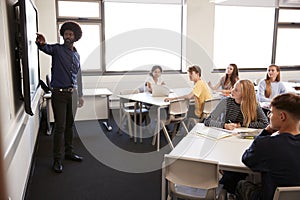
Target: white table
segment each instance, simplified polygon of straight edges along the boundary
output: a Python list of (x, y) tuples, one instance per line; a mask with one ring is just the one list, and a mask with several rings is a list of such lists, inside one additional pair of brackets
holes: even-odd
[[(83, 89), (83, 93), (84, 103), (83, 107), (79, 108), (78, 109), (75, 117), (75, 121), (86, 120), (104, 119), (108, 120), (104, 122), (103, 123), (107, 129), (107, 130), (111, 131), (112, 129), (108, 122), (109, 122), (110, 117), (109, 102), (109, 96), (112, 95), (112, 92), (106, 88), (99, 88), (95, 89)], [(53, 111), (52, 113), (51, 97), (51, 93), (49, 93), (44, 95), (45, 100), (46, 98), (47, 120), (47, 124), (48, 128), (47, 133), (49, 136), (51, 133), (51, 127), (50, 122), (54, 122)]]
[(103, 123), (107, 130), (111, 131), (113, 129), (112, 128), (109, 122), (110, 118), (111, 118), (110, 114), (109, 103), (109, 98), (112, 94), (112, 93), (109, 89), (105, 88), (97, 88), (95, 89), (83, 89), (83, 93), (84, 95), (83, 97), (85, 102), (84, 103), (83, 107), (79, 108), (75, 117), (75, 120), (86, 120), (103, 119), (107, 119)]
[[(160, 119), (161, 109), (168, 107), (170, 103), (163, 100), (167, 97), (154, 97), (149, 93), (145, 92), (145, 93), (132, 94), (126, 95), (118, 95), (118, 97), (134, 101), (139, 102), (139, 104), (140, 114), (142, 114), (141, 110), (142, 108), (142, 103), (151, 104), (149, 105), (157, 106), (157, 129), (158, 133), (154, 133), (157, 134), (159, 133), (160, 129)], [(188, 88), (176, 88), (178, 89), (173, 89), (173, 92), (169, 94), (169, 97), (172, 97), (181, 96), (188, 93), (192, 89)], [(136, 122), (134, 125), (134, 140), (136, 143)], [(140, 135), (140, 142), (142, 142), (142, 126), (140, 126), (140, 131), (139, 129)], [(157, 144), (160, 144), (160, 138), (161, 137), (157, 136)], [(140, 122), (139, 124), (142, 124), (142, 118), (140, 115)], [(157, 151), (159, 151), (159, 145), (157, 145)], [(136, 114), (134, 117), (135, 123), (136, 121)]]
[[(160, 122), (159, 124), (160, 118), (160, 110), (163, 108), (168, 107), (169, 103), (170, 102), (166, 102), (163, 100), (167, 97), (151, 97), (153, 96), (149, 93), (137, 93), (139, 94), (120, 95), (118, 95), (118, 97), (138, 102), (139, 104), (140, 114), (142, 115), (141, 108), (142, 110), (142, 103), (145, 103), (157, 106), (157, 129), (159, 132), (160, 128)], [(134, 141), (136, 142), (136, 118), (136, 113), (134, 116), (134, 122), (135, 120), (134, 127)], [(142, 142), (142, 126), (140, 126), (140, 131), (139, 129), (140, 135), (140, 142)], [(141, 115), (140, 118), (140, 123), (138, 124), (142, 124), (142, 117)], [(161, 137), (157, 137), (157, 141), (159, 142), (159, 138)], [(170, 96), (172, 96), (173, 93), (169, 95)], [(159, 151), (159, 146), (157, 150)]]
[[(244, 165), (241, 160), (243, 154), (248, 147), (252, 144), (253, 140), (245, 139), (241, 139), (238, 135), (234, 135), (230, 137), (223, 138), (218, 140), (205, 137), (195, 134), (196, 131), (201, 129), (201, 127), (205, 125), (202, 123), (198, 123), (190, 132), (187, 136), (185, 136), (169, 154), (176, 157), (184, 157), (198, 159), (202, 159), (210, 161), (215, 161), (219, 162), (220, 169), (230, 171), (250, 173), (255, 173)], [(165, 199), (165, 179), (164, 170), (162, 170), (162, 199)]]

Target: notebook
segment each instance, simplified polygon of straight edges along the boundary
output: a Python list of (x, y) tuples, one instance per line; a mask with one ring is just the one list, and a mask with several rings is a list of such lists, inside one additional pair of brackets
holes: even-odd
[(161, 97), (168, 96), (170, 92), (170, 89), (167, 87), (163, 85), (152, 85), (152, 96), (155, 97)]
[(221, 139), (223, 138), (232, 136), (232, 133), (229, 132), (224, 129), (217, 128), (213, 127), (207, 127), (202, 124), (198, 123), (199, 124), (195, 125), (199, 127), (195, 127), (195, 133), (200, 136), (207, 137), (213, 139), (217, 139), (215, 140)]

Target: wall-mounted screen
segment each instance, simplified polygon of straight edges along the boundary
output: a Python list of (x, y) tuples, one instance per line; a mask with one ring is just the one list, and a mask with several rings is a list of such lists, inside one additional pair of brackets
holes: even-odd
[(15, 12), (16, 26), (16, 48), (18, 52), (16, 57), (17, 61), (17, 64), (20, 69), (22, 85), (22, 93), (24, 101), (25, 110), (27, 114), (33, 115), (31, 107), (31, 101), (35, 95), (36, 91), (39, 86), (40, 74), (39, 64), (38, 49), (35, 43), (36, 34), (38, 31), (38, 22), (37, 11), (34, 5), (31, 0), (20, 0), (14, 5)]

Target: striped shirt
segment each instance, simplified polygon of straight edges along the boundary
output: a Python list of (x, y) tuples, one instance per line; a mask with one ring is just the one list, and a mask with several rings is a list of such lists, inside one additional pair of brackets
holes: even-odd
[[(240, 108), (240, 104), (237, 104), (234, 99), (230, 97), (225, 97), (227, 98), (223, 98), (220, 102), (205, 121), (205, 125), (213, 127), (224, 128), (224, 124), (229, 122), (236, 123), (240, 123), (242, 126), (244, 119)], [(257, 120), (255, 121), (251, 121), (249, 125), (249, 128), (256, 128), (260, 129), (265, 128), (268, 124), (268, 120), (262, 109), (258, 104), (257, 107), (256, 111), (257, 115)]]

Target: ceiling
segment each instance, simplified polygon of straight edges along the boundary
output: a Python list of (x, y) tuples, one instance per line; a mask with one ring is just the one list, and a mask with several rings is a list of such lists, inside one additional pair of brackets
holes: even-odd
[(210, 0), (210, 2), (214, 2), (217, 4), (224, 5), (243, 6), (249, 6), (268, 7), (299, 7), (300, 9), (300, 0)]

